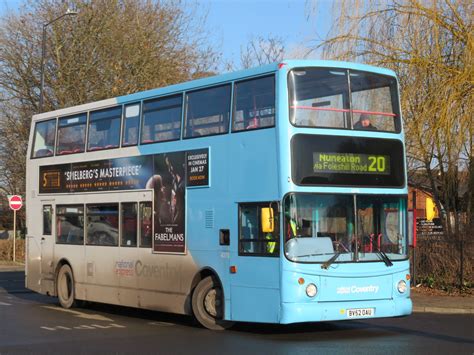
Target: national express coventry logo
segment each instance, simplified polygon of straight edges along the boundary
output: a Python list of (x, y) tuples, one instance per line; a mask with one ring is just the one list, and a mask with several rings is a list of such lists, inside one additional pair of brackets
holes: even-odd
[(380, 287), (375, 285), (363, 286), (358, 286), (352, 285), (354, 286), (345, 286), (339, 287), (336, 289), (336, 293), (339, 294), (350, 294), (369, 293), (378, 293), (379, 288)]
[(120, 260), (115, 262), (114, 268), (115, 274), (120, 276), (127, 277), (137, 276), (140, 277), (151, 277), (163, 279), (178, 279), (180, 272), (180, 266), (171, 266), (167, 263), (163, 265), (154, 265), (146, 264), (139, 260), (135, 261)]

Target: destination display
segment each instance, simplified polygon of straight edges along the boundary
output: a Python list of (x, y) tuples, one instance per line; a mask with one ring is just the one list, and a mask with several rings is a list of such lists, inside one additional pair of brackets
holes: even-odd
[(110, 191), (117, 190), (152, 189), (154, 194), (154, 237), (153, 248), (154, 252), (185, 253), (185, 187), (190, 186), (206, 186), (209, 182), (209, 148), (195, 150), (112, 159), (46, 166), (39, 167), (39, 193), (43, 194), (62, 193)]
[(330, 136), (299, 134), (293, 137), (291, 143), (291, 169), (293, 182), (298, 185), (326, 186), (377, 187), (403, 187), (405, 183), (405, 167), (402, 142), (394, 139), (383, 139), (362, 137)]
[(373, 155), (363, 154), (324, 152), (313, 152), (313, 171), (316, 173), (320, 172), (333, 173), (358, 174), (381, 174), (386, 175), (390, 174), (390, 156), (386, 155)]

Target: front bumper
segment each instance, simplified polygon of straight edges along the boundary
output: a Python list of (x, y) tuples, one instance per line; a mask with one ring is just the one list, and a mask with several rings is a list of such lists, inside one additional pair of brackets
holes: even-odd
[[(374, 316), (368, 318), (373, 318), (394, 317), (410, 315), (412, 312), (412, 302), (410, 298), (404, 298), (400, 297), (395, 299), (358, 301), (340, 302), (317, 302), (295, 303), (282, 303), (282, 307), (280, 317), (280, 324), (286, 324), (304, 322), (329, 321), (342, 320), (348, 320), (347, 309), (362, 308), (375, 308)], [(368, 319), (365, 316), (358, 319)]]

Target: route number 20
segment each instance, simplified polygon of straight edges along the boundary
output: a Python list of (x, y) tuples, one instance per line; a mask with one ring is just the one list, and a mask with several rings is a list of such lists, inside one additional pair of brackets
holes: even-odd
[(386, 160), (384, 156), (370, 156), (368, 157), (369, 163), (368, 171), (371, 172), (385, 172), (386, 166)]

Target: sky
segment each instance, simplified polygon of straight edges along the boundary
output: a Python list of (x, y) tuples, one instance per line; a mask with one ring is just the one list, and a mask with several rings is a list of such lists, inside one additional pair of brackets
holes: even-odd
[[(225, 62), (232, 62), (238, 67), (240, 56), (240, 50), (245, 47), (251, 38), (272, 36), (281, 38), (285, 44), (287, 59), (306, 51), (306, 47), (315, 43), (315, 39), (325, 37), (330, 27), (330, 13), (333, 0), (188, 0), (197, 2), (199, 8), (208, 13), (207, 26), (211, 36), (211, 41), (215, 50), (222, 53)], [(16, 11), (23, 0), (0, 0), (0, 17), (11, 11)], [(308, 19), (309, 11), (316, 3), (318, 12)], [(312, 56), (317, 58), (317, 53)]]
[(308, 18), (312, 5), (311, 1), (301, 0), (201, 0), (200, 2), (208, 11), (208, 26), (214, 33), (214, 38), (221, 46), (224, 58), (235, 62), (239, 61), (241, 46), (243, 49), (251, 38), (261, 36), (265, 38), (269, 36), (277, 36), (284, 40), (287, 51), (287, 56), (299, 53), (310, 44), (314, 44), (317, 38), (325, 37), (330, 27), (330, 14), (332, 1), (328, 0), (317, 1), (317, 14)]

